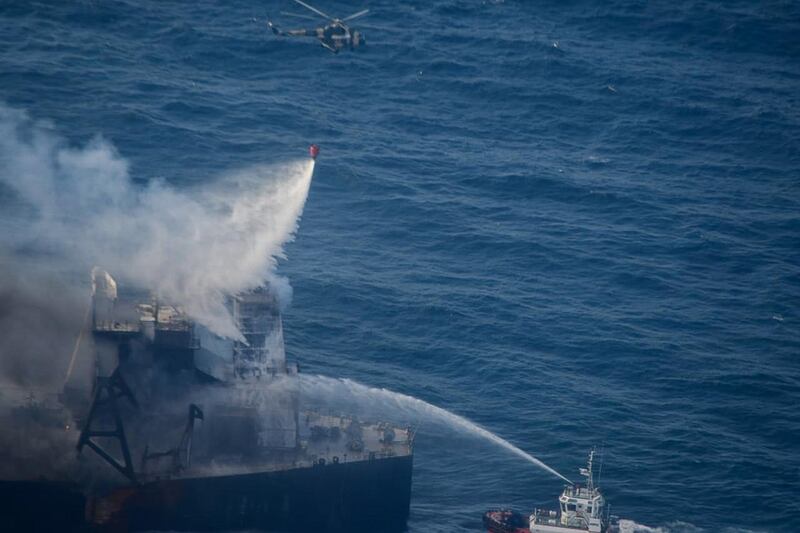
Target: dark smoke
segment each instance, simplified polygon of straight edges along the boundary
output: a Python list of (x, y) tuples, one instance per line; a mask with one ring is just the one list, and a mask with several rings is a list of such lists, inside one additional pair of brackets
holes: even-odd
[(83, 287), (66, 283), (64, 278), (59, 279), (55, 273), (46, 273), (18, 260), (0, 261), (0, 384), (44, 388), (56, 390), (63, 384), (74, 344), (82, 327), (83, 313), (89, 301), (89, 288), (86, 282)]

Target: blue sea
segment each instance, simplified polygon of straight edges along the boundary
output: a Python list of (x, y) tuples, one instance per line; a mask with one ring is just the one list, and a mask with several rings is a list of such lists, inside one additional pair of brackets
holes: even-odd
[[(603, 451), (602, 486), (614, 513), (661, 532), (800, 531), (800, 138), (800, 3), (789, 1), (624, 1), (423, 0), (351, 2), (319, 0), (318, 8), (342, 16), (369, 6), (371, 13), (356, 25), (368, 38), (364, 49), (333, 55), (311, 40), (279, 38), (266, 31), (267, 16), (291, 26), (281, 10), (300, 11), (288, 1), (0, 1), (0, 103), (44, 121), (77, 148), (100, 135), (116, 148), (138, 186), (160, 179), (176, 189), (192, 187), (238, 167), (303, 158), (311, 141), (322, 148), (298, 233), (277, 268), (293, 285), (293, 302), (283, 316), (287, 351), (307, 371), (410, 394), (475, 421), (574, 479), (592, 445)], [(417, 439), (409, 532), (480, 532), (482, 512), (490, 507), (554, 507), (562, 481), (482, 439), (421, 422)]]

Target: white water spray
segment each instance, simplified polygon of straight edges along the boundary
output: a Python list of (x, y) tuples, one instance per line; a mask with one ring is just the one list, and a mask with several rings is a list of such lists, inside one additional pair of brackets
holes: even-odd
[(58, 264), (73, 277), (84, 278), (95, 264), (131, 286), (155, 292), (160, 298), (182, 307), (190, 316), (220, 336), (242, 339), (225, 304), (227, 296), (262, 286), (268, 280), (284, 304), (291, 292), (287, 281), (275, 275), (276, 259), (283, 256), (283, 244), (292, 239), (309, 191), (314, 164), (310, 159), (282, 165), (257, 165), (219, 176), (213, 184), (177, 189), (155, 180), (143, 187), (132, 183), (128, 163), (110, 143), (99, 137), (77, 148), (55, 133), (52, 125), (32, 120), (25, 112), (0, 105), (0, 193), (12, 192), (9, 209), (0, 210), (0, 253), (20, 249), (44, 254), (52, 264)]
[(318, 375), (314, 376), (300, 374), (300, 385), (303, 389), (303, 394), (307, 396), (335, 397), (340, 398), (347, 395), (359, 400), (368, 399), (372, 405), (379, 403), (405, 411), (411, 411), (424, 416), (431, 417), (466, 432), (485, 439), (505, 449), (571, 484), (570, 480), (538, 459), (502, 438), (465, 418), (417, 398), (383, 388), (375, 388), (363, 385), (349, 379), (336, 379)]

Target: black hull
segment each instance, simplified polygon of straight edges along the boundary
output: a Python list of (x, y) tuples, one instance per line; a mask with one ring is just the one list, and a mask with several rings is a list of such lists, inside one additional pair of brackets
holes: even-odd
[(403, 532), (409, 514), (412, 462), (412, 456), (371, 461), (333, 464), (282, 471), (243, 475), (165, 481), (145, 485), (126, 498), (119, 518), (133, 531), (148, 530), (203, 531), (246, 529), (252, 528), (284, 532)]
[[(86, 499), (73, 487), (42, 482), (1, 482), (4, 523), (11, 516), (12, 531), (84, 531), (117, 532), (159, 530), (184, 531), (228, 531), (245, 529), (292, 533), (393, 533), (405, 531), (409, 512), (413, 455), (373, 460), (250, 474), (159, 481), (112, 490), (107, 494)], [(15, 489), (24, 486), (29, 488), (14, 498)], [(92, 524), (84, 524), (84, 515)]]
[(75, 484), (43, 481), (0, 481), (0, 516), (2, 516), (2, 530), (12, 532), (55, 532), (64, 533), (81, 531), (84, 527), (84, 513), (86, 498)]

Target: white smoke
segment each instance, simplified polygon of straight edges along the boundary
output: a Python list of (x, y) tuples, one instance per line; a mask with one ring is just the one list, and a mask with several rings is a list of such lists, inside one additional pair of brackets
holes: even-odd
[(47, 123), (32, 121), (25, 112), (0, 105), (0, 251), (12, 257), (16, 250), (47, 255), (48, 260), (61, 262), (86, 275), (94, 264), (140, 289), (151, 290), (166, 301), (182, 306), (188, 314), (220, 336), (242, 338), (225, 306), (225, 297), (271, 282), (285, 299), (291, 295), (288, 282), (275, 276), (276, 259), (283, 256), (283, 244), (292, 239), (308, 194), (314, 165), (311, 160), (282, 165), (261, 165), (225, 175), (210, 185), (186, 191), (174, 189), (159, 181), (142, 188), (131, 183), (128, 164), (110, 143), (99, 137), (82, 147), (72, 147)]

